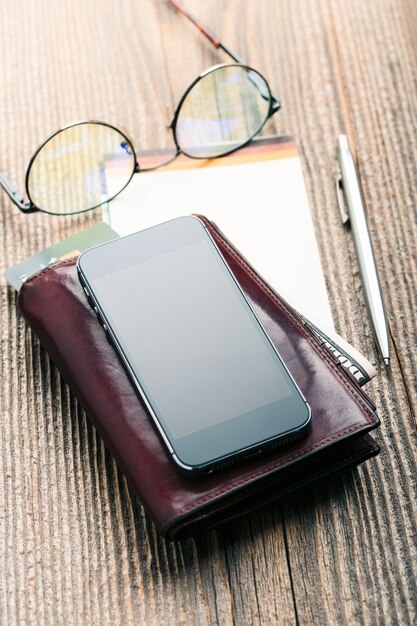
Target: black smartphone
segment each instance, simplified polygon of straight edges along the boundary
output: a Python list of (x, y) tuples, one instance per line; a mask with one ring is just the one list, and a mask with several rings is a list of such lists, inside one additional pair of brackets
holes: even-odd
[(265, 331), (204, 224), (196, 217), (187, 215), (89, 249), (80, 256), (78, 262), (79, 277), (89, 300), (145, 404), (178, 468), (189, 475), (205, 475), (305, 434), (311, 419), (311, 410)]

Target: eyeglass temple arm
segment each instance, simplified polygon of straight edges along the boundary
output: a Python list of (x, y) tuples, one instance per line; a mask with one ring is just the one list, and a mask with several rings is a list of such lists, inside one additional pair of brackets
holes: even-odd
[[(210, 42), (214, 47), (222, 49), (228, 56), (236, 62), (243, 65), (247, 65), (241, 58), (222, 42), (218, 35), (217, 35), (210, 29), (197, 20), (193, 15), (186, 10), (175, 0), (167, 0), (168, 3), (179, 13), (185, 17), (194, 24), (194, 25)], [(279, 100), (271, 93), (272, 98), (271, 109), (271, 115), (277, 112), (281, 107)]]
[(29, 213), (33, 212), (37, 210), (32, 203), (25, 203), (22, 193), (9, 182), (2, 172), (0, 172), (0, 185), (8, 195), (11, 200), (21, 211), (25, 213)]
[(179, 13), (184, 16), (196, 26), (196, 27), (210, 42), (213, 46), (217, 48), (221, 48), (229, 56), (238, 63), (245, 64), (241, 58), (236, 54), (229, 49), (212, 30), (207, 27), (200, 22), (190, 13), (186, 10), (175, 0), (168, 0), (168, 4), (169, 4)]

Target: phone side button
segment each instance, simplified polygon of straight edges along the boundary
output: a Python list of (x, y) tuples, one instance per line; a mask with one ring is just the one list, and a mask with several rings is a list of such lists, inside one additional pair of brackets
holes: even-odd
[(113, 341), (108, 329), (107, 325), (105, 324), (103, 324), (103, 329), (105, 332), (106, 338), (110, 345), (113, 345)]
[(93, 308), (94, 308), (94, 304), (90, 293), (88, 289), (84, 286), (83, 287), (84, 291), (86, 295), (87, 301), (90, 307)]

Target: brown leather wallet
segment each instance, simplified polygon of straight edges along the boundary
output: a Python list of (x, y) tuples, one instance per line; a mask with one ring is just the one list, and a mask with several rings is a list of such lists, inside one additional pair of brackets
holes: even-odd
[(153, 423), (89, 305), (77, 277), (76, 259), (67, 260), (44, 270), (25, 282), (19, 294), (18, 303), (21, 311), (104, 439), (162, 535), (172, 539), (191, 535), (241, 515), (342, 468), (354, 465), (378, 454), (379, 448), (367, 432), (379, 425), (374, 405), (341, 364), (286, 302), (269, 287), (214, 225), (200, 216), (219, 248), (312, 409), (312, 427), (308, 434), (300, 440), (207, 477), (191, 480), (178, 472)]

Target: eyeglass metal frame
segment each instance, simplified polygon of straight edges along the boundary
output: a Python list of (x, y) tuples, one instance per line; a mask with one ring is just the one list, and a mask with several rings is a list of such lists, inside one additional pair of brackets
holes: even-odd
[[(260, 131), (268, 120), (281, 108), (280, 101), (272, 93), (268, 83), (262, 74), (244, 62), (222, 42), (218, 36), (200, 22), (174, 0), (167, 0), (167, 3), (193, 23), (198, 29), (215, 47), (223, 50), (234, 62), (214, 65), (202, 72), (188, 87), (182, 96), (175, 110), (173, 119), (169, 127), (172, 131), (176, 150), (175, 155), (162, 163), (149, 168), (140, 168), (132, 141), (121, 129), (109, 123), (95, 120), (76, 121), (61, 128), (51, 135), (36, 149), (29, 162), (25, 176), (25, 189), (29, 202), (25, 202), (21, 191), (13, 186), (0, 170), (0, 185), (12, 201), (23, 213), (27, 214), (40, 211), (50, 215), (73, 215), (86, 212), (95, 209), (112, 200), (124, 190), (132, 179), (135, 173), (157, 169), (170, 163), (182, 154), (192, 159), (205, 160), (225, 156), (249, 144)], [(132, 172), (125, 185), (114, 195), (91, 207), (67, 213), (53, 213), (35, 205), (30, 196), (29, 187), (29, 176), (36, 157), (49, 141), (62, 132), (70, 128), (85, 124), (95, 124), (107, 127), (119, 133), (126, 141), (132, 151), (134, 162)], [(182, 106), (190, 93), (200, 81), (210, 74), (227, 67), (238, 67), (256, 73), (264, 82), (269, 94), (269, 110), (264, 120), (257, 130), (250, 137), (240, 144), (223, 152), (209, 157), (190, 154), (179, 145), (176, 132), (177, 124)]]
[[(181, 154), (191, 158), (203, 160), (225, 156), (241, 148), (249, 143), (260, 131), (267, 121), (276, 111), (274, 107), (274, 100), (268, 83), (264, 77), (255, 69), (245, 64), (236, 62), (237, 63), (220, 64), (210, 67), (199, 75), (189, 86), (182, 96), (175, 111), (173, 119), (170, 126), (173, 132), (173, 136), (177, 151), (175, 158)], [(190, 93), (200, 81), (209, 75), (227, 67), (238, 67), (257, 74), (263, 80), (268, 91), (269, 109), (264, 121), (250, 137), (235, 147), (231, 148), (219, 153), (212, 157), (202, 156), (197, 156), (189, 153), (180, 146), (177, 137), (176, 129), (182, 106)]]

